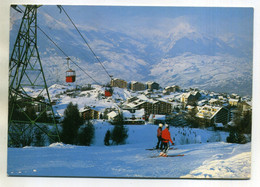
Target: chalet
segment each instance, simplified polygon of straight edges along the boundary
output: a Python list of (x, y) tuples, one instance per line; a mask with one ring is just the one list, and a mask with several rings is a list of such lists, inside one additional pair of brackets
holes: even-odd
[(181, 102), (186, 104), (189, 105), (194, 105), (194, 103), (196, 103), (200, 97), (202, 95), (197, 91), (191, 91), (187, 93), (183, 93), (181, 96)]
[(140, 109), (142, 110), (130, 110), (132, 111), (127, 110), (123, 110), (123, 118), (124, 124), (145, 124), (145, 120), (144, 118), (145, 114), (144, 109)]
[(187, 111), (192, 111), (195, 107), (190, 105), (188, 105), (185, 107), (189, 110)]
[(110, 121), (114, 121), (115, 117), (119, 114), (118, 113), (117, 111), (112, 111), (107, 114), (109, 122)]
[(148, 99), (146, 96), (142, 95), (141, 96), (128, 99), (123, 108), (130, 108), (138, 110), (143, 109), (144, 109), (146, 117), (147, 118), (148, 118), (150, 114), (170, 114), (172, 111), (172, 107), (171, 103), (168, 102), (161, 99)]
[(130, 85), (130, 89), (134, 91), (141, 91), (146, 89), (146, 88), (145, 84), (135, 81), (132, 81)]
[(180, 90), (180, 87), (176, 85), (172, 85), (174, 86), (168, 86), (164, 88), (166, 89), (164, 89), (166, 94), (168, 94), (172, 92), (176, 92)]
[(230, 97), (231, 98), (236, 99), (240, 99), (240, 96), (238, 94), (232, 93)]
[(252, 102), (251, 101), (249, 102), (242, 102), (238, 103), (238, 107), (241, 108), (243, 114), (245, 114), (247, 112), (252, 110)]
[(158, 90), (159, 88), (159, 84), (155, 82), (148, 81), (146, 84), (147, 85), (147, 89), (150, 90)]
[(239, 99), (234, 99), (230, 98), (229, 101), (229, 105), (232, 106), (238, 106)]
[(83, 107), (85, 108), (81, 108), (79, 111), (81, 117), (82, 116), (84, 120), (97, 119), (99, 119), (99, 111), (97, 111), (89, 107)]
[(127, 88), (127, 82), (124, 80), (116, 78), (115, 78), (111, 80), (111, 83), (110, 83), (112, 87)]
[(198, 111), (196, 115), (196, 117), (204, 119), (210, 123), (208, 124), (221, 123), (225, 125), (230, 121), (230, 112), (227, 108), (214, 106), (206, 105), (205, 106), (199, 107), (199, 106), (197, 107)]
[(213, 106), (222, 106), (224, 102), (222, 101), (224, 100), (222, 100), (211, 98), (208, 103)]

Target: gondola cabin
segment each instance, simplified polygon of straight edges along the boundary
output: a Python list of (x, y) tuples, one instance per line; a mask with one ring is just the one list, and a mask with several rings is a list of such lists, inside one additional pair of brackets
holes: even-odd
[(76, 74), (74, 70), (70, 69), (66, 71), (66, 81), (67, 83), (71, 83), (75, 82), (76, 78)]
[(109, 90), (105, 90), (105, 97), (111, 97), (112, 95), (112, 94)]
[(67, 60), (68, 70), (66, 72), (66, 81), (67, 83), (71, 83), (75, 82), (76, 78), (76, 74), (74, 70), (70, 69), (70, 63), (69, 62), (70, 58), (68, 57), (65, 59)]

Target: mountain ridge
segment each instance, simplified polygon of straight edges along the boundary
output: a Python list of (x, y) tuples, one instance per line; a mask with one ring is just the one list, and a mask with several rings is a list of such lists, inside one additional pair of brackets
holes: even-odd
[[(131, 31), (125, 32), (118, 30), (104, 28), (87, 27), (81, 24), (77, 25), (81, 30), (84, 37), (108, 72), (115, 77), (124, 79), (128, 82), (133, 81), (145, 82), (150, 80), (158, 82), (162, 86), (166, 86), (174, 84), (184, 87), (197, 87), (217, 91), (221, 88), (226, 92), (235, 92), (244, 95), (252, 95), (252, 43), (238, 36), (232, 35), (229, 37), (218, 37), (211, 34), (201, 32), (186, 20), (184, 20), (171, 29), (166, 31), (157, 31), (161, 28), (156, 28), (146, 35), (141, 35), (137, 37), (138, 29), (135, 33)], [(103, 84), (109, 82), (109, 77), (90, 51), (87, 46), (74, 28), (65, 24), (56, 18), (44, 15), (39, 21), (41, 27), (71, 58), (74, 61), (96, 80)], [(65, 57), (43, 34), (39, 32), (38, 37), (38, 41), (39, 49), (47, 81), (49, 85), (54, 84), (56, 81), (65, 82), (65, 73), (67, 69)], [(77, 74), (77, 84), (92, 83), (90, 79), (71, 62), (71, 68), (75, 69)], [(11, 40), (15, 40), (15, 33), (11, 32)], [(16, 19), (15, 24), (19, 25)]]

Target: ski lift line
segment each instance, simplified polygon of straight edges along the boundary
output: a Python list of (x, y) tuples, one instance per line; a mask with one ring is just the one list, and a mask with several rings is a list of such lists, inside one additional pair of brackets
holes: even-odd
[[(68, 58), (70, 57), (55, 43), (39, 26), (36, 27), (52, 42), (63, 54), (65, 56)], [(98, 82), (91, 76), (82, 68), (76, 63), (71, 59), (70, 59), (73, 64), (75, 65), (86, 74), (89, 78), (93, 80), (96, 84), (100, 85), (102, 85)]]
[[(47, 32), (44, 32), (37, 24), (37, 28), (51, 41), (63, 54), (65, 56), (68, 58), (70, 57), (54, 42), (46, 33)], [(71, 62), (72, 62), (81, 70), (91, 79), (97, 84), (100, 85), (102, 85), (98, 82), (92, 77), (83, 69), (77, 64), (72, 60), (70, 58)], [(24, 12), (18, 5), (17, 7), (22, 11), (20, 12), (24, 13)]]
[(67, 13), (63, 7), (64, 6), (60, 5), (58, 6), (63, 10), (66, 15), (77, 31), (88, 47), (94, 56), (103, 68), (111, 80), (112, 80), (111, 76), (106, 69), (95, 53), (86, 40), (83, 36), (82, 34), (77, 27), (71, 18)]
[[(93, 54), (97, 60), (103, 68), (111, 80), (113, 80), (112, 75), (110, 75), (99, 59), (90, 46), (83, 36), (74, 23), (63, 7), (60, 5), (57, 6), (62, 9), (75, 28), (78, 32), (87, 45), (90, 50)], [(54, 42), (37, 24), (37, 28), (52, 42), (63, 54), (65, 56), (68, 58), (70, 57)], [(98, 82), (92, 77), (83, 69), (77, 64), (72, 60), (70, 58), (71, 62), (72, 62), (80, 69), (91, 79), (96, 83), (99, 85), (103, 85)], [(24, 14), (24, 11), (19, 7), (19, 8)], [(120, 97), (119, 93), (117, 91), (118, 96)], [(116, 84), (119, 88), (119, 85), (117, 83)]]
[[(112, 81), (112, 77), (108, 72), (104, 66), (95, 53), (86, 40), (75, 24), (71, 18), (65, 10), (62, 5), (57, 6), (62, 9), (66, 15), (77, 31), (88, 47), (94, 56), (103, 68), (107, 74), (111, 81)], [(119, 97), (121, 96), (117, 93)], [(118, 85), (117, 85), (118, 87), (120, 86)]]

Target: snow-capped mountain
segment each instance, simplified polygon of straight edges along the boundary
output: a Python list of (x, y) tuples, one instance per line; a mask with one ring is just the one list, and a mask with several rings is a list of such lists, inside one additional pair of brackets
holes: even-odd
[[(150, 81), (156, 81), (163, 87), (171, 85), (178, 85), (183, 88), (192, 87), (196, 87), (209, 90), (225, 92), (234, 92), (244, 95), (251, 95), (252, 91), (252, 41), (233, 34), (219, 36), (213, 33), (206, 33), (197, 28), (195, 23), (194, 23), (182, 17), (169, 22), (169, 25), (161, 23), (155, 23), (148, 26), (148, 23), (141, 28), (139, 25), (134, 25), (125, 30), (125, 25), (118, 29), (93, 25), (88, 25), (81, 21), (77, 26), (97, 56), (109, 73), (115, 77), (123, 79), (129, 82), (134, 80), (143, 82)], [(109, 77), (70, 22), (63, 17), (60, 18), (57, 9), (47, 11), (43, 8), (38, 14), (39, 20), (39, 25), (57, 44), (76, 63), (97, 81), (103, 84), (109, 82)], [(39, 31), (38, 38), (38, 42), (40, 54), (48, 84), (50, 85), (58, 82), (65, 82), (65, 74), (67, 67), (65, 56)], [(72, 63), (71, 67), (77, 71), (77, 84), (84, 84), (93, 82), (89, 77)], [(15, 41), (16, 29), (11, 29), (11, 40)], [(19, 25), (19, 19), (16, 19), (12, 28)]]

